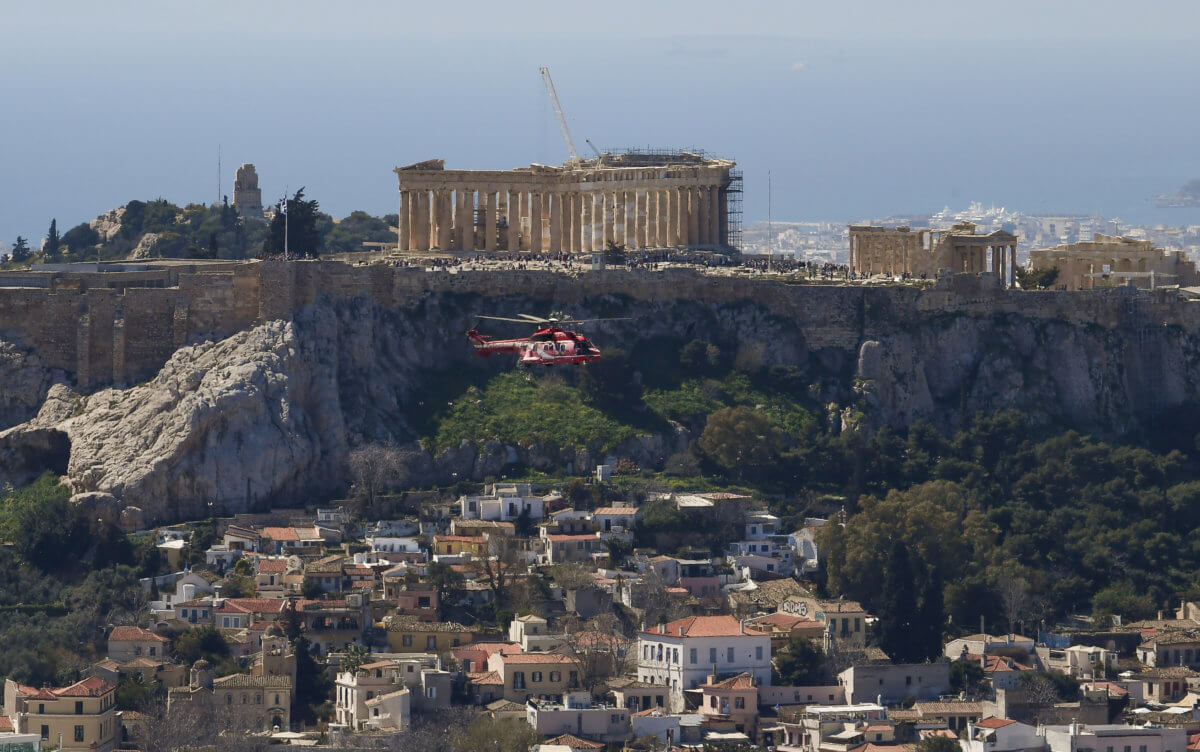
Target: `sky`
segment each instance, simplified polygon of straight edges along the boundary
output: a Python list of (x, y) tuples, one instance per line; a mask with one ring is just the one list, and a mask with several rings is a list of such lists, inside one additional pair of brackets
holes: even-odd
[(737, 160), (745, 176), (745, 221), (765, 219), (770, 175), (773, 218), (849, 221), (984, 202), (1032, 212), (1097, 212), (1129, 220), (1200, 224), (1200, 213), (1156, 211), (1150, 199), (1200, 175), (1195, 123), (1200, 119), (1200, 4), (1192, 0), (1059, 2), (754, 2), (475, 2), (267, 2), (215, 0), (199, 3), (5, 0), (0, 32), (0, 241), (43, 236), (52, 216), (64, 229), (136, 198), (210, 203), (230, 193), (237, 164), (255, 162), (266, 202), (302, 187), (335, 217), (360, 208), (379, 215), (396, 209), (394, 166), (438, 157), (451, 168), (503, 169), (567, 157), (537, 69), (550, 66), (578, 148), (663, 147), (695, 147)]

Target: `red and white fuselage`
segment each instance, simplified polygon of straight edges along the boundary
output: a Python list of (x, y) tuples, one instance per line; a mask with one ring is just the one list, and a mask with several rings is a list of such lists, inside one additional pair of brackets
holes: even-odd
[(499, 340), (486, 338), (473, 328), (466, 334), (480, 357), (487, 357), (493, 354), (517, 354), (521, 363), (533, 365), (581, 364), (598, 360), (601, 356), (599, 350), (581, 335), (555, 327), (547, 327), (538, 330), (528, 338)]

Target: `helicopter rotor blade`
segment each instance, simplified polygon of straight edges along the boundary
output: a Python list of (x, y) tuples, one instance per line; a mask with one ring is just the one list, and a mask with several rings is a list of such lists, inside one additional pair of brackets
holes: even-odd
[(527, 319), (518, 318), (502, 317), (481, 315), (476, 318), (511, 322), (527, 324), (538, 323)]
[(535, 316), (528, 314), (521, 313), (516, 314), (523, 319), (528, 321), (532, 323), (549, 323), (551, 319)]
[(574, 319), (567, 319), (556, 322), (562, 325), (569, 325), (605, 321), (623, 321), (632, 320), (631, 317), (613, 317), (609, 318)]

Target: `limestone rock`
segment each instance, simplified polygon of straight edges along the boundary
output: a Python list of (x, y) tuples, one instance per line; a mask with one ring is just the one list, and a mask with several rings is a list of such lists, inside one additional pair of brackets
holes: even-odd
[(133, 260), (151, 258), (154, 256), (154, 250), (161, 236), (159, 233), (147, 232), (142, 235), (137, 244), (130, 252), (126, 258)]
[(108, 211), (89, 223), (90, 228), (97, 232), (105, 243), (109, 242), (120, 230), (123, 217), (125, 210), (125, 206)]

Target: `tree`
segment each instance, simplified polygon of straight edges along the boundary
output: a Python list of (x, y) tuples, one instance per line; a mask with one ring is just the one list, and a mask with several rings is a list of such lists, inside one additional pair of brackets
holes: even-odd
[(565, 619), (564, 652), (576, 660), (581, 687), (590, 692), (603, 679), (623, 671), (623, 661), (628, 645), (619, 620), (612, 612), (599, 614), (586, 622), (574, 617)]
[(204, 659), (215, 665), (229, 655), (229, 646), (221, 632), (209, 625), (185, 631), (175, 637), (172, 643), (172, 652), (185, 666), (189, 666), (198, 660)]
[(485, 716), (477, 718), (452, 738), (451, 745), (452, 752), (526, 752), (540, 740), (536, 731), (522, 719), (510, 718), (497, 719)]
[(397, 448), (388, 444), (371, 443), (360, 446), (351, 451), (348, 458), (348, 469), (354, 485), (354, 491), (363, 501), (368, 512), (373, 511), (376, 500), (379, 494), (393, 487), (399, 477), (401, 454)]
[(913, 611), (918, 599), (914, 584), (914, 577), (907, 549), (900, 540), (893, 540), (888, 553), (884, 574), (883, 595), (878, 613), (880, 646), (895, 663), (908, 663), (915, 651), (911, 641), (914, 626)]
[(11, 260), (16, 263), (21, 263), (29, 260), (31, 253), (27, 239), (21, 236), (17, 236), (16, 240), (12, 249), (11, 256)]
[(914, 752), (961, 752), (959, 741), (956, 739), (944, 736), (931, 736), (917, 742), (914, 746)]
[(330, 701), (333, 686), (332, 680), (324, 668), (316, 660), (311, 651), (311, 645), (305, 637), (301, 636), (293, 642), (293, 651), (296, 657), (296, 690), (293, 697), (292, 712), (293, 717), (306, 724), (315, 724), (325, 709), (321, 707)]
[(783, 433), (773, 424), (767, 413), (745, 406), (737, 406), (716, 411), (710, 415), (698, 442), (701, 449), (723, 468), (743, 477), (763, 470), (776, 459), (783, 443)]
[(518, 542), (509, 536), (501, 534), (485, 534), (485, 541), (482, 554), (472, 559), (471, 566), (482, 579), (492, 593), (494, 606), (498, 610), (502, 608), (507, 589), (513, 576), (518, 570), (521, 560)]
[(47, 262), (55, 262), (61, 260), (59, 253), (59, 248), (61, 244), (61, 240), (57, 228), (56, 219), (52, 219), (47, 233), (44, 253), (44, 257)]
[(625, 245), (609, 240), (606, 246), (604, 254), (605, 263), (611, 265), (624, 265), (627, 260)]
[(283, 253), (286, 249), (289, 253), (297, 255), (318, 255), (322, 249), (322, 238), (319, 226), (321, 218), (317, 200), (304, 200), (304, 189), (302, 186), (291, 199), (286, 200), (286, 211), (282, 209), (276, 213), (271, 223), (263, 248), (265, 253)]
[(339, 666), (341, 671), (352, 672), (356, 671), (363, 665), (369, 662), (371, 656), (371, 652), (370, 648), (365, 648), (357, 644), (351, 644), (346, 649), (341, 659)]
[(230, 598), (250, 598), (254, 597), (257, 591), (256, 584), (252, 578), (242, 574), (235, 574), (226, 579), (221, 591), (223, 597)]
[(1057, 281), (1059, 274), (1058, 267), (1037, 268), (1025, 270), (1017, 266), (1016, 271), (1017, 280), (1021, 288), (1025, 290), (1048, 289)]
[(463, 574), (455, 570), (448, 564), (444, 562), (434, 562), (428, 567), (427, 581), (436, 589), (439, 603), (444, 603), (449, 593), (460, 588), (465, 580)]
[(802, 686), (823, 684), (826, 680), (826, 673), (822, 654), (809, 639), (793, 634), (783, 648), (775, 653), (773, 662), (777, 678), (776, 683), (785, 686)]
[(99, 244), (101, 239), (97, 231), (92, 228), (89, 223), (82, 223), (67, 231), (62, 237), (62, 243), (66, 245), (71, 254), (79, 254), (94, 246)]
[(523, 507), (520, 513), (514, 521), (514, 529), (516, 534), (522, 537), (529, 537), (535, 530), (535, 524), (531, 517), (530, 507)]
[(1024, 617), (1028, 610), (1029, 596), (1029, 583), (1023, 577), (1015, 576), (1011, 565), (1006, 567), (1005, 576), (1001, 577), (997, 588), (1000, 594), (1008, 632), (1017, 633), (1018, 623), (1024, 623)]
[(932, 660), (941, 654), (945, 627), (944, 586), (939, 571), (933, 567), (927, 567), (921, 578), (920, 596), (914, 616), (913, 632), (911, 640), (915, 655), (919, 656), (921, 660)]
[(957, 692), (963, 692), (972, 697), (978, 696), (987, 690), (988, 684), (983, 668), (976, 660), (959, 659), (953, 661), (950, 666), (950, 684), (952, 689)]

